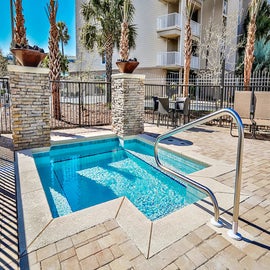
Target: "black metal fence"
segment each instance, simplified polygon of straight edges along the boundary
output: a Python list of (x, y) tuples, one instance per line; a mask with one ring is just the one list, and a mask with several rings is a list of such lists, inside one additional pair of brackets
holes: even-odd
[(11, 121), (10, 112), (11, 114), (10, 107), (10, 101), (11, 103), (10, 92), (9, 82), (8, 78), (0, 78), (0, 133), (11, 133)]
[[(111, 115), (110, 104), (107, 100), (107, 94), (110, 84), (103, 82), (89, 82), (67, 81), (61, 81), (59, 82), (51, 82), (51, 86), (54, 83), (59, 90), (59, 99), (54, 99), (54, 95), (52, 94), (50, 102), (51, 106), (51, 128), (53, 129), (64, 128), (81, 127), (99, 125), (106, 125), (111, 124)], [(59, 107), (60, 113), (54, 111), (56, 107)], [(55, 102), (59, 102), (58, 106), (55, 107)]]
[[(192, 85), (187, 85), (189, 86), (174, 84), (159, 85), (157, 84), (145, 84), (145, 97), (146, 117), (146, 121), (151, 121), (152, 117), (151, 118), (152, 113), (153, 103), (152, 96), (157, 96), (168, 97), (173, 100), (177, 97), (183, 96), (183, 91), (185, 87), (188, 87), (188, 95), (190, 99), (190, 110), (191, 118), (195, 119), (203, 116), (210, 113), (218, 110), (222, 108), (233, 108), (234, 99), (234, 95), (235, 91), (240, 91), (247, 90), (241, 85), (231, 84), (227, 84), (223, 86), (217, 85), (206, 84)], [(270, 86), (265, 86), (251, 85), (248, 90), (253, 91), (270, 91)]]
[[(80, 127), (99, 125), (107, 125), (111, 124), (111, 105), (107, 93), (110, 93), (110, 89), (111, 85), (105, 82), (60, 81), (55, 83), (59, 89), (59, 95), (57, 99), (53, 94), (50, 99), (51, 117), (51, 128), (54, 129)], [(172, 83), (170, 84), (145, 84), (145, 122), (152, 122), (153, 104), (152, 96), (162, 96), (168, 97), (173, 100), (177, 97), (182, 96), (184, 88), (188, 86), (188, 94), (191, 100), (190, 109), (190, 115), (191, 119), (196, 119), (219, 109), (227, 107), (233, 108), (234, 96), (235, 91), (240, 91), (245, 90), (243, 86), (236, 84), (227, 84), (222, 87), (220, 85), (202, 84), (185, 86)], [(0, 133), (11, 133), (10, 91), (8, 78), (0, 78), (0, 107), (1, 111), (0, 118)], [(251, 85), (249, 90), (260, 91), (270, 91), (270, 86)], [(55, 108), (59, 108), (59, 112), (55, 112)], [(55, 102), (59, 103), (55, 107)]]

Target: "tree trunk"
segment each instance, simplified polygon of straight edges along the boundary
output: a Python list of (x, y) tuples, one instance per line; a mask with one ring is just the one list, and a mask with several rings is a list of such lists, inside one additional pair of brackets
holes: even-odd
[(108, 83), (107, 86), (107, 102), (110, 103), (111, 101), (111, 84), (112, 66), (112, 62), (113, 48), (113, 44), (112, 40), (108, 40), (110, 41), (106, 42), (106, 82)]
[(251, 74), (252, 70), (252, 66), (254, 61), (254, 46), (255, 42), (256, 22), (256, 15), (252, 16), (252, 17), (248, 26), (248, 33), (247, 42), (245, 50), (244, 67), (244, 84), (245, 90), (249, 90)]
[(28, 44), (28, 42), (26, 38), (26, 30), (24, 24), (25, 22), (24, 17), (22, 11), (22, 0), (16, 0), (15, 4), (16, 16), (15, 21), (16, 23), (14, 32), (14, 36), (13, 38), (15, 42), (15, 44), (17, 44), (22, 47), (27, 46)]
[(189, 81), (190, 67), (191, 63), (192, 45), (192, 38), (191, 31), (190, 20), (188, 17), (185, 27), (185, 38), (184, 53), (185, 57), (184, 64), (184, 81), (183, 96), (186, 97), (188, 96), (189, 92), (189, 86), (188, 88)]
[(49, 49), (49, 70), (50, 68), (49, 77), (50, 78), (52, 85), (52, 95), (53, 113), (54, 119), (61, 120), (60, 94), (59, 92), (60, 70), (60, 56), (58, 40), (58, 31), (56, 23), (56, 19), (57, 5), (55, 1), (54, 0), (50, 0), (50, 4), (48, 7), (50, 18), (49, 16), (50, 22), (50, 26)]

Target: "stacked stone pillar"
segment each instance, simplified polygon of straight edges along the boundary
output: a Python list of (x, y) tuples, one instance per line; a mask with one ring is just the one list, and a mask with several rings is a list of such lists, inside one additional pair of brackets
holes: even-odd
[(139, 134), (144, 132), (144, 104), (145, 96), (144, 85), (145, 75), (131, 74), (122, 73), (118, 74), (112, 75), (112, 129), (114, 133), (121, 137)]
[(9, 66), (11, 97), (12, 132), (13, 136), (14, 150), (19, 150), (40, 147), (45, 147), (50, 146), (50, 108), (49, 103), (50, 93), (49, 86), (48, 69), (17, 66)]

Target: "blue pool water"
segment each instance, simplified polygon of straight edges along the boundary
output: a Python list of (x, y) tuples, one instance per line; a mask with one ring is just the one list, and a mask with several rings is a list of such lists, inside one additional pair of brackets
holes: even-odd
[[(190, 186), (186, 186), (164, 174), (156, 168), (155, 161), (153, 155), (154, 151), (152, 145), (146, 143), (136, 139), (125, 141), (124, 148), (118, 138), (107, 139), (54, 146), (47, 152), (39, 152), (33, 154), (35, 161), (51, 210), (53, 217), (63, 216), (73, 212), (123, 196), (125, 196), (143, 213), (151, 220), (155, 220), (187, 205), (195, 202), (205, 197), (205, 195)], [(202, 164), (164, 150), (160, 150), (160, 159), (169, 166), (182, 173), (187, 174), (200, 170), (206, 167)]]

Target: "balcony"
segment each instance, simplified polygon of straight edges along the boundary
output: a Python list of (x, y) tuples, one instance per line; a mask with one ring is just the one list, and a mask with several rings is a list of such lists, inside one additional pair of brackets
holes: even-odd
[[(163, 15), (157, 18), (157, 33), (158, 33), (160, 37), (169, 38), (176, 38), (180, 36), (182, 27), (181, 26), (181, 15), (178, 13), (173, 13), (169, 14)], [(191, 21), (191, 29), (192, 35), (197, 36), (195, 37), (200, 37), (201, 29), (201, 24), (192, 20)]]
[(191, 21), (191, 32), (193, 36), (200, 37), (201, 31), (201, 24), (192, 20)]
[(167, 3), (173, 3), (174, 4), (179, 2), (179, 0), (159, 0), (160, 2)]
[(181, 28), (180, 26), (181, 22), (181, 17), (179, 13), (172, 13), (170, 14), (164, 15), (157, 18), (157, 32), (159, 35), (159, 36), (167, 38), (176, 38), (180, 36), (180, 32)]
[[(181, 58), (181, 56), (180, 52), (174, 51), (172, 52), (162, 52), (158, 53), (157, 58), (157, 66), (159, 66), (165, 68), (179, 68), (184, 66), (184, 57)], [(194, 69), (199, 69), (199, 57), (195, 56), (192, 56), (191, 61), (191, 68)]]
[(178, 69), (181, 65), (181, 57), (179, 52), (173, 51), (175, 52), (162, 52), (158, 53), (157, 58), (157, 66), (166, 67), (178, 67)]

